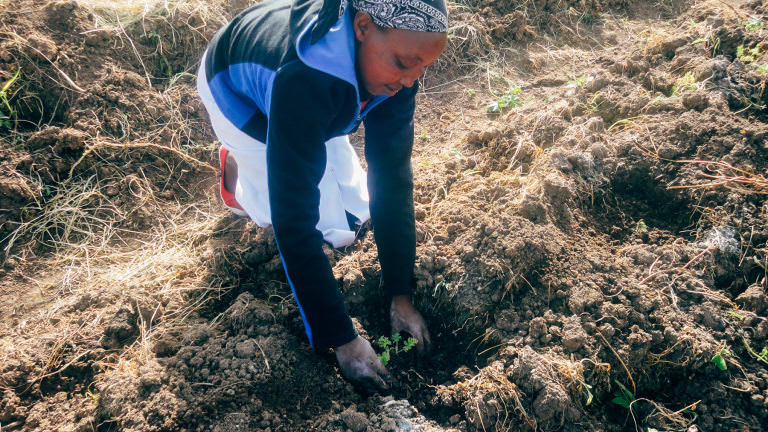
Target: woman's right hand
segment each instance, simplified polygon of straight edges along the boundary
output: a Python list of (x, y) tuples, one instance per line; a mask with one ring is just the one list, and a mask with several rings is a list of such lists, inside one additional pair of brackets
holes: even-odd
[(385, 391), (389, 389), (388, 381), (392, 378), (389, 373), (377, 356), (370, 343), (365, 339), (359, 335), (348, 343), (335, 348), (336, 357), (340, 367), (345, 377), (350, 380), (353, 384), (358, 386), (370, 394)]

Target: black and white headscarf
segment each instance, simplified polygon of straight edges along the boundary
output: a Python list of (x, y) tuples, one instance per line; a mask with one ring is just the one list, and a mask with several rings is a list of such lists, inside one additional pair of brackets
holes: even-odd
[(445, 33), (448, 29), (448, 23), (446, 6), (444, 0), (351, 0), (352, 6), (358, 11), (367, 12), (375, 23), (385, 28), (402, 29), (416, 31)]
[(376, 24), (382, 27), (427, 32), (447, 33), (448, 27), (447, 9), (445, 0), (324, 0), (317, 25), (313, 33), (313, 42), (320, 39), (343, 13), (348, 1), (355, 10), (368, 13)]

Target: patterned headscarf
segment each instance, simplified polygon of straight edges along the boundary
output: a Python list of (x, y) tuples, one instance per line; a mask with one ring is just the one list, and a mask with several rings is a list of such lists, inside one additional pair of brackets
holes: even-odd
[(448, 27), (447, 9), (445, 0), (324, 0), (317, 24), (313, 32), (313, 43), (321, 38), (343, 13), (348, 1), (355, 10), (368, 13), (376, 24), (382, 27), (427, 32), (447, 33)]
[(367, 12), (377, 25), (388, 28), (428, 32), (446, 33), (448, 29), (448, 22), (446, 6), (444, 0), (351, 0), (352, 6), (358, 11)]

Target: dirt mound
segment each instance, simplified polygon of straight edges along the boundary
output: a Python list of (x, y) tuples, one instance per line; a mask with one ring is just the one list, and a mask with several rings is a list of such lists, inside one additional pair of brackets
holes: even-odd
[(589, 27), (605, 13), (623, 12), (630, 3), (625, 0), (559, 0), (555, 1), (539, 0), (522, 2), (499, 0), (471, 0), (453, 3), (449, 10), (452, 22), (449, 32), (449, 45), (443, 58), (451, 67), (462, 66), (477, 67), (479, 63), (484, 63), (490, 59), (498, 61), (498, 57), (505, 58), (503, 52), (511, 42), (526, 42), (535, 40), (540, 33), (560, 33), (578, 31), (579, 26)]
[[(211, 133), (201, 128), (203, 108), (195, 93), (193, 80), (196, 62), (206, 42), (201, 32), (212, 32), (221, 21), (210, 21), (211, 7), (196, 9), (178, 7), (126, 25), (107, 23), (76, 2), (52, 2), (44, 6), (20, 1), (3, 10), (4, 37), (0, 41), (0, 79), (9, 84), (2, 96), (6, 102), (2, 162), (4, 169), (0, 196), (5, 210), (0, 219), (4, 247), (21, 235), (47, 244), (72, 241), (65, 232), (64, 221), (52, 221), (33, 232), (18, 224), (18, 219), (33, 220), (62, 201), (96, 212), (120, 213), (126, 227), (141, 227), (148, 216), (147, 201), (172, 199), (183, 195), (183, 185), (190, 180), (188, 174), (209, 166), (198, 161), (209, 156), (200, 144), (211, 141)], [(79, 194), (64, 198), (62, 184), (80, 183)], [(175, 179), (160, 185), (148, 184), (165, 177)], [(99, 193), (89, 193), (93, 185), (98, 185)], [(181, 152), (182, 148), (197, 149), (193, 152)]]

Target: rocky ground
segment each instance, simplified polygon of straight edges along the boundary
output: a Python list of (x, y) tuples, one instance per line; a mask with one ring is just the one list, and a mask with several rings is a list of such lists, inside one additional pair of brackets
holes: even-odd
[[(0, 279), (0, 426), (1, 430), (60, 431), (391, 431), (622, 430), (663, 431), (760, 430), (768, 421), (768, 202), (768, 92), (768, 6), (761, 1), (463, 0), (451, 3), (450, 44), (440, 62), (424, 76), (418, 102), (413, 163), (418, 237), (416, 302), (432, 331), (436, 351), (427, 359), (400, 352), (388, 365), (396, 378), (391, 395), (363, 397), (341, 378), (332, 354), (311, 352), (270, 232), (227, 213), (217, 199), (217, 145), (194, 87), (195, 68), (209, 37), (248, 1), (96, 2), (8, 0), (0, 10), (0, 241), (4, 249)], [(355, 244), (342, 250), (326, 249), (356, 325), (372, 340), (389, 333), (373, 234), (364, 230)], [(362, 151), (362, 130), (352, 141)]]

